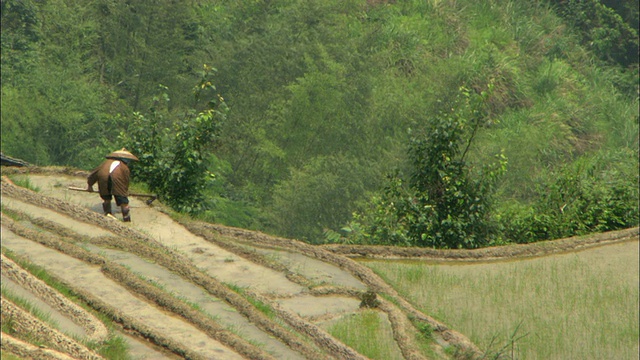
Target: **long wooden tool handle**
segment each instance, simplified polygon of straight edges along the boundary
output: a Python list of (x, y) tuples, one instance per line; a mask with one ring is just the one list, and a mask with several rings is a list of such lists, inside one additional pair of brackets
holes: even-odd
[(87, 188), (83, 188), (71, 186), (68, 187), (69, 190), (80, 191), (88, 192), (88, 189)]
[[(131, 193), (128, 195), (133, 196), (144, 197), (157, 198), (157, 195), (153, 194), (143, 194), (135, 193)], [(67, 188), (70, 190), (78, 191), (89, 192), (87, 188), (86, 188), (70, 186)]]

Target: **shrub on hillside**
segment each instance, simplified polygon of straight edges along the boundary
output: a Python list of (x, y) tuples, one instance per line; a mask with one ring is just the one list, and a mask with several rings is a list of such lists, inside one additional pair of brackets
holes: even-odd
[(630, 163), (626, 157), (635, 155), (622, 152), (599, 158), (586, 158), (572, 166), (566, 167), (548, 177), (549, 181), (538, 187), (538, 200), (528, 206), (513, 208), (503, 212), (504, 237), (514, 242), (525, 243), (628, 228), (639, 225), (638, 194), (638, 169), (624, 168), (620, 164)]
[(475, 170), (465, 161), (465, 156), (479, 127), (487, 119), (483, 110), (490, 92), (478, 94), (462, 89), (463, 100), (454, 105), (451, 112), (438, 114), (431, 121), (431, 126), (422, 137), (416, 137), (410, 145), (409, 156), (413, 164), (412, 173), (408, 180), (397, 174), (390, 176), (388, 184), (380, 196), (373, 197), (369, 209), (362, 214), (356, 214), (351, 224), (346, 229), (351, 242), (378, 244), (448, 248), (475, 248), (487, 245), (495, 232), (491, 218), (492, 194), (498, 178), (506, 169), (506, 159), (501, 153), (495, 162)]
[[(149, 117), (136, 111), (126, 133), (121, 133), (121, 138), (126, 146), (140, 158), (140, 162), (132, 168), (132, 176), (139, 181), (146, 182), (151, 190), (159, 193), (168, 204), (180, 211), (196, 213), (202, 210), (204, 186), (211, 177), (206, 161), (207, 151), (211, 149), (218, 134), (221, 122), (226, 118), (227, 108), (223, 98), (218, 94), (211, 100), (207, 102), (205, 108), (199, 111), (194, 109), (187, 111), (184, 117), (167, 119), (156, 105), (160, 106), (161, 100), (169, 102), (168, 94), (157, 97)], [(206, 65), (201, 81), (194, 89), (196, 102), (204, 95), (205, 91), (215, 91), (215, 86), (208, 80), (210, 72), (214, 70)]]

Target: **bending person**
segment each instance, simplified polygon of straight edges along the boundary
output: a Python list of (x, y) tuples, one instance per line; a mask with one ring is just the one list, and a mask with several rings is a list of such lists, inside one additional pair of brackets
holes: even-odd
[(113, 216), (111, 204), (112, 198), (115, 198), (116, 205), (121, 207), (124, 222), (131, 222), (128, 194), (130, 174), (129, 165), (132, 161), (138, 161), (138, 158), (124, 148), (123, 149), (115, 151), (106, 156), (106, 160), (99, 166), (91, 172), (87, 179), (88, 183), (87, 191), (93, 192), (93, 186), (97, 181), (100, 195), (103, 201), (102, 205), (105, 216)]

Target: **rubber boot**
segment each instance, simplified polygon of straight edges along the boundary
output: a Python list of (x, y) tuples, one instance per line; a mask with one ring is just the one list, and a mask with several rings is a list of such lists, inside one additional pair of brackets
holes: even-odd
[(111, 202), (109, 201), (104, 201), (102, 205), (105, 216), (112, 214)]
[(121, 208), (124, 222), (130, 222), (131, 220), (130, 213), (130, 209), (128, 205), (122, 205)]

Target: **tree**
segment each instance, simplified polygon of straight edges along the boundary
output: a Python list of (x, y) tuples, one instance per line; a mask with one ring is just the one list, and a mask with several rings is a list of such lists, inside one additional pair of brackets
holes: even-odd
[[(204, 188), (211, 175), (206, 162), (207, 152), (214, 148), (221, 124), (226, 118), (228, 109), (223, 99), (209, 79), (211, 73), (216, 70), (205, 65), (200, 82), (194, 87), (194, 96), (197, 106), (205, 96), (213, 96), (200, 111), (196, 108), (189, 110), (181, 117), (175, 118), (164, 107), (170, 100), (166, 92), (154, 98), (154, 104), (150, 110), (151, 114), (147, 116), (138, 112), (134, 113), (127, 131), (121, 134), (121, 138), (125, 145), (141, 159), (132, 169), (132, 177), (147, 183), (152, 191), (158, 192), (166, 202), (178, 210), (193, 213), (202, 210)], [(161, 89), (166, 91), (167, 87), (161, 86)]]
[(200, 52), (200, 48), (194, 45), (198, 36), (196, 23), (192, 11), (193, 7), (178, 1), (165, 0), (153, 1), (132, 0), (124, 2), (109, 0), (98, 0), (92, 4), (95, 18), (98, 24), (95, 44), (92, 58), (95, 62), (94, 73), (99, 74), (100, 83), (105, 83), (116, 89), (122, 98), (126, 98), (135, 111), (146, 108), (156, 89), (157, 83), (165, 84), (173, 100), (171, 106), (179, 106), (188, 101), (188, 96), (177, 90), (189, 85), (197, 78), (198, 64), (202, 63), (201, 59), (195, 60), (192, 54)]
[(37, 57), (37, 43), (41, 37), (37, 15), (37, 9), (33, 2), (27, 0), (23, 1), (5, 0), (0, 3), (1, 35), (1, 41), (0, 43), (2, 54), (0, 61), (2, 65), (2, 76), (1, 80), (3, 85), (12, 81), (16, 73), (25, 73), (34, 65), (34, 61)]
[(424, 246), (442, 248), (475, 248), (488, 244), (493, 233), (490, 219), (491, 195), (498, 178), (506, 169), (506, 158), (501, 153), (495, 162), (475, 171), (466, 161), (465, 157), (478, 130), (486, 119), (486, 114), (482, 111), (490, 92), (472, 93), (462, 88), (463, 101), (459, 101), (448, 111), (436, 115), (431, 122), (431, 126), (424, 135), (415, 137), (408, 148), (413, 171), (407, 180), (398, 174), (391, 175), (382, 195), (374, 197), (368, 211), (363, 214), (356, 214), (354, 222), (347, 229), (351, 241), (412, 246)]
[(316, 157), (302, 168), (293, 170), (290, 178), (280, 182), (274, 188), (273, 201), (269, 212), (272, 226), (278, 234), (307, 241), (313, 243), (318, 243), (322, 241), (322, 233), (327, 229), (338, 228), (349, 218), (355, 203), (362, 199), (372, 179), (373, 167), (363, 159), (359, 159), (342, 155)]
[(623, 15), (630, 17), (626, 22), (620, 14), (598, 0), (553, 0), (557, 5), (559, 14), (573, 27), (577, 30), (582, 39), (582, 43), (592, 49), (598, 57), (611, 63), (616, 63), (626, 67), (638, 63), (638, 47), (637, 10), (633, 13), (630, 9), (637, 8), (637, 2), (632, 5), (617, 3), (621, 8)]
[(537, 195), (530, 206), (516, 206), (501, 211), (504, 222), (504, 232), (506, 238), (519, 243), (526, 243), (594, 233), (624, 229), (638, 226), (639, 219), (638, 204), (638, 172), (637, 161), (634, 167), (632, 159), (637, 159), (637, 151), (623, 148), (594, 155), (586, 155), (554, 172), (536, 189)]

